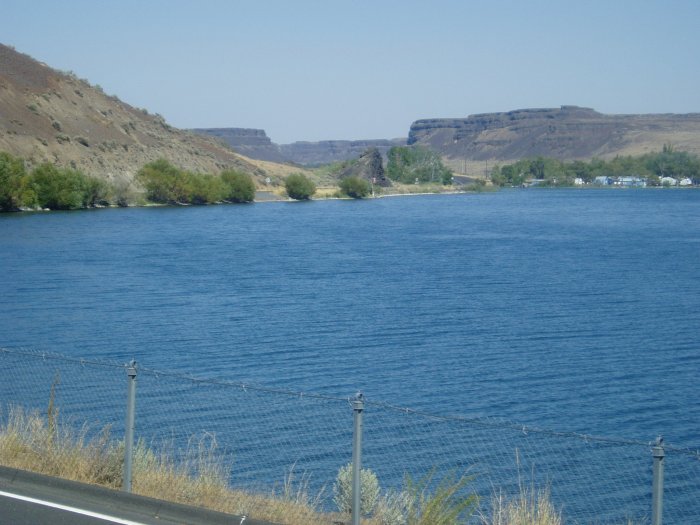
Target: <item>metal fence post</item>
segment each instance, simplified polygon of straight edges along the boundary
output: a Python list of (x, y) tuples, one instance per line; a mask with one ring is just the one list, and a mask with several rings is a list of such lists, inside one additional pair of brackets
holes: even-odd
[(662, 525), (663, 505), (664, 462), (663, 462), (665, 454), (662, 437), (658, 437), (652, 449), (653, 463), (653, 475), (652, 498), (652, 525)]
[(125, 438), (124, 461), (122, 490), (126, 492), (131, 492), (132, 476), (133, 445), (134, 439), (135, 413), (136, 391), (136, 381), (137, 369), (136, 362), (132, 359), (127, 368), (128, 383), (127, 404), (125, 431)]
[(352, 464), (353, 483), (352, 494), (352, 525), (360, 525), (361, 511), (361, 480), (360, 476), (361, 470), (362, 423), (362, 415), (364, 407), (363, 393), (359, 392), (353, 402), (354, 420), (353, 447)]

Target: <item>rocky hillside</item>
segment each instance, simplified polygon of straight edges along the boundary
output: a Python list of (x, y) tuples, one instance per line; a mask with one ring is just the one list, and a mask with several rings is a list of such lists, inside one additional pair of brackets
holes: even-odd
[(461, 163), (491, 161), (498, 162), (511, 161), (540, 155), (565, 160), (600, 158), (607, 159), (620, 155), (634, 155), (661, 150), (664, 144), (671, 144), (675, 149), (700, 154), (700, 114), (605, 115), (588, 108), (573, 106), (563, 106), (557, 109), (526, 109), (507, 112), (472, 115), (466, 118), (417, 120), (410, 128), (408, 143), (424, 145), (440, 153), (458, 172)]
[(73, 167), (87, 174), (105, 178), (112, 181), (131, 181), (138, 170), (145, 164), (159, 158), (165, 158), (183, 169), (204, 173), (215, 173), (229, 166), (263, 178), (264, 171), (212, 138), (205, 137), (171, 127), (158, 115), (154, 115), (125, 103), (72, 74), (60, 72), (10, 48), (0, 44), (0, 149), (25, 159), (33, 166), (46, 161), (64, 167)]

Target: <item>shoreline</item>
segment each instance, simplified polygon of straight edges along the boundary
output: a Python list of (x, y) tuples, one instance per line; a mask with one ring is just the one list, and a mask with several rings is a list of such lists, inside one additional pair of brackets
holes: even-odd
[[(308, 199), (308, 202), (334, 200), (365, 200), (417, 196), (430, 196), (468, 194), (493, 193), (502, 190), (543, 190), (550, 189), (599, 190), (610, 190), (614, 191), (635, 190), (641, 191), (646, 190), (699, 190), (700, 186), (668, 187), (654, 187), (634, 188), (614, 186), (586, 186), (542, 187), (502, 187), (490, 186), (479, 190), (469, 189), (461, 190), (405, 192), (381, 193), (376, 195), (358, 199), (345, 196), (326, 196)], [(240, 205), (293, 202), (304, 202), (285, 197), (268, 190), (257, 190), (256, 197), (262, 194), (270, 198), (257, 198), (252, 201), (244, 203), (229, 202), (225, 201), (200, 204), (182, 203), (154, 203), (132, 204), (125, 206), (113, 204), (63, 210), (46, 208), (38, 209), (21, 209), (5, 211), (0, 211), (0, 216), (4, 214), (82, 211), (105, 209), (128, 208), (171, 207), (192, 207), (226, 205)]]

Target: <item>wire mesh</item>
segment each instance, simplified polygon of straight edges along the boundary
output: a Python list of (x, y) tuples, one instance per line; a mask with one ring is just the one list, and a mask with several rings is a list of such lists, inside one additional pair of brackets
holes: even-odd
[[(214, 471), (232, 489), (259, 497), (237, 498), (218, 494), (215, 498), (232, 499), (220, 509), (283, 523), (330, 523), (349, 519), (337, 513), (331, 491), (339, 469), (352, 459), (353, 413), (350, 399), (280, 390), (138, 367), (136, 394), (136, 437), (140, 444), (141, 460), (166, 456), (171, 467), (203, 480)], [(470, 476), (463, 493), (480, 496), (479, 513), (472, 518), (472, 523), (492, 523), (499, 506), (526, 493), (544, 491), (566, 524), (642, 524), (651, 522), (652, 444), (642, 440), (610, 438), (536, 428), (499, 420), (440, 414), (399, 407), (365, 398), (362, 464), (376, 474), (383, 494), (402, 492), (407, 476), (414, 480), (428, 479), (432, 489), (447, 475)], [(32, 469), (55, 460), (44, 442), (55, 437), (57, 420), (79, 442), (93, 449), (96, 462), (110, 462), (110, 468), (92, 466), (104, 484), (120, 487), (119, 444), (123, 439), (127, 394), (126, 365), (29, 351), (0, 349), (0, 363), (8, 373), (0, 386), (2, 436), (9, 434), (17, 411), (34, 412), (43, 425), (44, 441), (35, 439), (23, 453), (37, 456)], [(664, 523), (700, 522), (700, 452), (666, 444), (664, 491)], [(180, 501), (200, 505), (212, 505), (202, 491), (178, 495)], [(1, 462), (15, 466), (6, 441), (0, 441)], [(168, 483), (159, 483), (152, 496), (170, 497)], [(291, 506), (270, 509), (270, 496)], [(58, 466), (48, 473), (62, 475)], [(377, 517), (372, 525), (387, 523)], [(135, 468), (134, 478), (144, 474)]]

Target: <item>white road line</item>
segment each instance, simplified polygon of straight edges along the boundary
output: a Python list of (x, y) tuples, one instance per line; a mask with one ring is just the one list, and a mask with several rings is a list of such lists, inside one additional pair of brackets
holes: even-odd
[(64, 505), (11, 493), (0, 491), (0, 496), (11, 498), (36, 504), (82, 515), (99, 519), (121, 525), (146, 525), (141, 522), (137, 522), (103, 514)]

